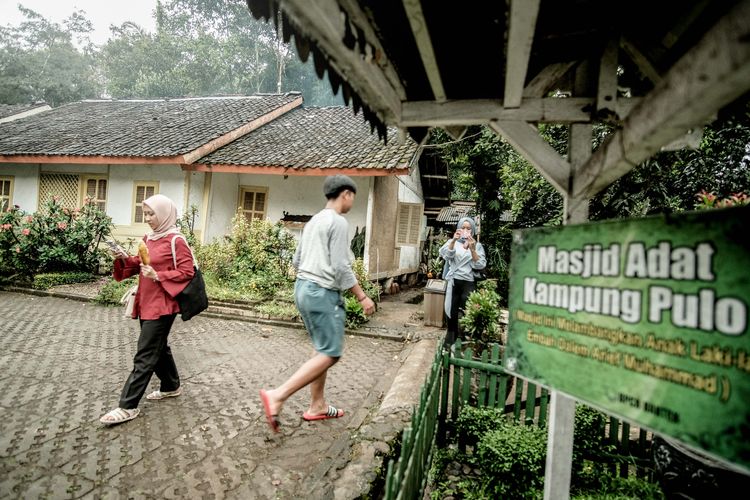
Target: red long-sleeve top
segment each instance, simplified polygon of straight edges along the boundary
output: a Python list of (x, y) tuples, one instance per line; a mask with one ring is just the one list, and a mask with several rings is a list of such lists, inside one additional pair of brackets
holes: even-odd
[[(183, 238), (170, 234), (160, 239), (151, 241), (144, 238), (149, 252), (150, 264), (157, 273), (158, 281), (143, 277), (140, 273), (141, 260), (139, 256), (128, 257), (127, 259), (115, 259), (113, 277), (118, 282), (139, 273), (139, 282), (133, 310), (133, 318), (139, 318), (143, 320), (154, 320), (164, 315), (179, 313), (179, 307), (174, 297), (184, 289), (193, 277), (194, 271), (192, 254), (186, 242)], [(175, 245), (176, 269), (173, 261), (171, 242), (176, 237)]]

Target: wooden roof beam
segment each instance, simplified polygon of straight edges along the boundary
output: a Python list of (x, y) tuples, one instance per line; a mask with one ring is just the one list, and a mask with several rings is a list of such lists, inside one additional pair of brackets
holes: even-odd
[[(337, 0), (317, 0), (313, 2), (306, 0), (287, 0), (281, 4), (283, 9), (295, 23), (302, 32), (307, 34), (329, 58), (329, 62), (336, 70), (362, 98), (363, 102), (386, 123), (396, 123), (400, 116), (400, 104), (406, 93), (400, 82), (389, 80), (380, 64), (388, 64), (382, 61), (378, 62), (378, 57), (384, 57), (382, 52), (372, 57), (364, 57), (358, 51), (348, 49), (342, 42), (346, 32), (345, 20)], [(365, 16), (360, 13), (354, 14), (359, 23), (365, 23)], [(364, 31), (370, 33), (375, 30), (369, 25)], [(368, 38), (368, 43), (375, 39)]]
[(661, 147), (686, 133), (690, 129), (700, 126), (711, 119), (716, 110), (732, 102), (750, 89), (750, 0), (743, 0), (726, 15), (689, 51), (667, 72), (663, 79), (631, 112), (626, 119), (622, 129), (616, 132), (597, 150), (582, 168), (573, 185), (573, 196), (590, 198), (658, 151)]
[(526, 86), (523, 91), (523, 98), (539, 98), (544, 97), (552, 88), (576, 63), (576, 61), (569, 61), (565, 62), (551, 64), (542, 69)]
[(623, 37), (620, 42), (621, 47), (627, 55), (636, 65), (646, 78), (655, 84), (661, 81), (662, 77), (658, 69), (654, 66), (649, 57), (634, 44), (630, 39)]
[(539, 8), (540, 0), (511, 0), (510, 15), (506, 64), (504, 98), (504, 108), (517, 108), (521, 106), (523, 93)]
[(617, 76), (618, 56), (619, 40), (613, 36), (607, 43), (605, 47), (600, 61), (597, 94), (597, 102), (596, 109), (599, 116), (611, 110), (613, 113), (617, 100)]
[[(429, 101), (412, 101), (403, 103), (399, 127), (478, 125), (487, 124), (493, 121), (522, 121), (542, 123), (587, 123), (592, 121), (592, 116), (595, 110), (596, 100), (588, 97), (580, 98), (524, 98), (519, 108), (506, 108), (500, 100), (483, 99), (451, 101), (440, 103)], [(629, 98), (616, 100), (614, 112), (620, 120), (627, 116), (631, 109), (639, 102), (641, 98)]]
[(488, 124), (492, 129), (509, 143), (533, 165), (559, 192), (564, 193), (568, 191), (569, 179), (571, 168), (570, 164), (542, 138), (536, 127), (521, 121), (498, 121)]
[(403, 5), (413, 33), (423, 65), (436, 101), (446, 101), (446, 94), (443, 85), (433, 47), (432, 42), (423, 13), (420, 0), (403, 0)]

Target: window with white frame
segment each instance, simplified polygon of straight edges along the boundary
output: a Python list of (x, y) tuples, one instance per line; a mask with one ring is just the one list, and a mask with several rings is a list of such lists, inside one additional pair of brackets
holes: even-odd
[(13, 177), (0, 177), (0, 212), (4, 212), (9, 210), (12, 205), (13, 183)]
[(257, 219), (265, 219), (266, 215), (268, 198), (268, 187), (246, 186), (242, 186), (240, 190), (240, 195), (239, 208), (248, 220)]
[(83, 191), (82, 198), (85, 202), (87, 198), (92, 200), (92, 202), (96, 204), (99, 209), (106, 212), (107, 186), (107, 177), (96, 176), (98, 177), (83, 177), (82, 187)]
[(140, 181), (136, 181), (134, 184), (134, 200), (133, 204), (134, 208), (133, 215), (133, 223), (145, 223), (143, 215), (143, 201), (157, 193), (159, 188), (158, 182)]
[(423, 204), (407, 203), (399, 203), (396, 237), (396, 246), (417, 246), (419, 242), (420, 231), (423, 208)]

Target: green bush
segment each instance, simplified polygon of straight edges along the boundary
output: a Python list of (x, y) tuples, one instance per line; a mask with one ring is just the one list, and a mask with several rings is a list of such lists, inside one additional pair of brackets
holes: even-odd
[[(584, 474), (586, 469), (592, 467), (598, 468), (605, 474), (605, 466), (597, 464), (596, 457), (616, 453), (616, 447), (609, 442), (605, 434), (605, 427), (608, 417), (603, 413), (587, 405), (577, 404), (575, 412), (574, 437), (573, 448), (573, 475)], [(592, 458), (592, 463), (586, 466), (585, 461)]]
[(213, 276), (218, 285), (233, 289), (243, 295), (248, 295), (257, 299), (271, 298), (281, 290), (291, 288), (294, 280), (292, 262), (296, 244), (293, 235), (280, 224), (258, 219), (248, 221), (244, 214), (238, 212), (233, 218), (231, 234), (222, 241), (216, 241), (196, 249), (197, 258), (205, 275)]
[(464, 405), (461, 409), (455, 423), (456, 437), (462, 441), (470, 445), (474, 445), (487, 433), (503, 425), (507, 420), (507, 418), (500, 409), (490, 408), (484, 407), (480, 408)]
[(176, 222), (178, 227), (183, 235), (184, 235), (189, 245), (195, 250), (200, 244), (196, 237), (194, 232), (195, 226), (195, 221), (199, 211), (197, 205), (191, 205)]
[(346, 328), (352, 329), (356, 329), (369, 320), (360, 302), (352, 295), (344, 296), (344, 301), (346, 316)]
[(492, 498), (537, 498), (543, 489), (546, 455), (546, 429), (505, 422), (498, 428), (487, 433), (481, 438), (477, 446), (478, 463), (484, 474), (481, 480), (481, 489)]
[(39, 273), (60, 272), (83, 272), (96, 273), (100, 259), (107, 253), (98, 246), (111, 233), (112, 225), (111, 219), (88, 198), (81, 208), (71, 210), (60, 205), (56, 197), (48, 201), (44, 209), (31, 215), (26, 213), (16, 206), (0, 214), (0, 271), (9, 274), (16, 274), (29, 277)]
[[(604, 473), (597, 473), (586, 476), (579, 477), (579, 481), (573, 484), (571, 488), (571, 498), (578, 500), (596, 500), (600, 499), (615, 500), (663, 500), (665, 496), (659, 485), (640, 478), (625, 478), (614, 476)], [(589, 481), (580, 481), (586, 479)]]
[(133, 276), (118, 282), (110, 277), (107, 280), (100, 290), (97, 296), (92, 300), (97, 303), (107, 305), (120, 305), (120, 301), (127, 290), (137, 283), (138, 276)]
[[(467, 453), (461, 453), (452, 447), (438, 450), (430, 472), (430, 480), (434, 490), (430, 493), (433, 500), (450, 496), (459, 498), (539, 498), (542, 494), (546, 453), (546, 430), (512, 421), (499, 409), (462, 406), (456, 421), (454, 439), (462, 441), (469, 446)], [(622, 478), (610, 475), (608, 471), (608, 455), (617, 452), (604, 434), (607, 415), (585, 405), (577, 405), (576, 409), (573, 450), (573, 476), (571, 482), (571, 496), (577, 499), (638, 499), (661, 500), (664, 496), (658, 484), (636, 478)], [(455, 464), (470, 466), (472, 470), (479, 469), (481, 474), (463, 475), (457, 480), (455, 470), (464, 468)], [(454, 468), (452, 481), (447, 469)]]
[(358, 282), (365, 294), (377, 304), (379, 301), (379, 289), (377, 285), (369, 280), (367, 271), (362, 258), (356, 258), (352, 264), (352, 269)]
[(458, 321), (464, 333), (477, 343), (475, 351), (479, 352), (487, 347), (491, 343), (502, 343), (499, 321), (500, 317), (500, 297), (496, 290), (495, 282), (491, 280), (485, 280), (478, 283), (477, 289), (468, 296), (463, 315)]
[(55, 286), (69, 284), (90, 282), (96, 279), (96, 277), (90, 273), (80, 272), (64, 272), (60, 273), (41, 273), (34, 276), (32, 283), (32, 288), (42, 290), (47, 290)]
[[(362, 305), (350, 291), (346, 290), (343, 293), (346, 315), (346, 328), (355, 329), (370, 320), (364, 312)], [(357, 257), (352, 264), (352, 269), (363, 292), (377, 304), (379, 298), (378, 294), (379, 290), (375, 284), (369, 281), (368, 276), (363, 260)]]
[(294, 320), (299, 318), (299, 312), (294, 304), (282, 302), (268, 302), (256, 305), (255, 310), (270, 317), (270, 318), (277, 319)]

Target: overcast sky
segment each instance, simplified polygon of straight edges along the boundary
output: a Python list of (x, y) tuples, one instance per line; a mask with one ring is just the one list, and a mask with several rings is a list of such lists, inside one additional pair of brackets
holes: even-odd
[(78, 9), (85, 11), (87, 17), (94, 24), (94, 31), (90, 34), (92, 42), (98, 45), (103, 44), (110, 37), (109, 25), (119, 25), (126, 21), (132, 21), (151, 32), (155, 30), (155, 23), (152, 13), (156, 6), (156, 0), (132, 0), (122, 1), (100, 0), (0, 0), (0, 25), (19, 25), (24, 19), (17, 7), (18, 4), (35, 11), (51, 21), (59, 23)]

